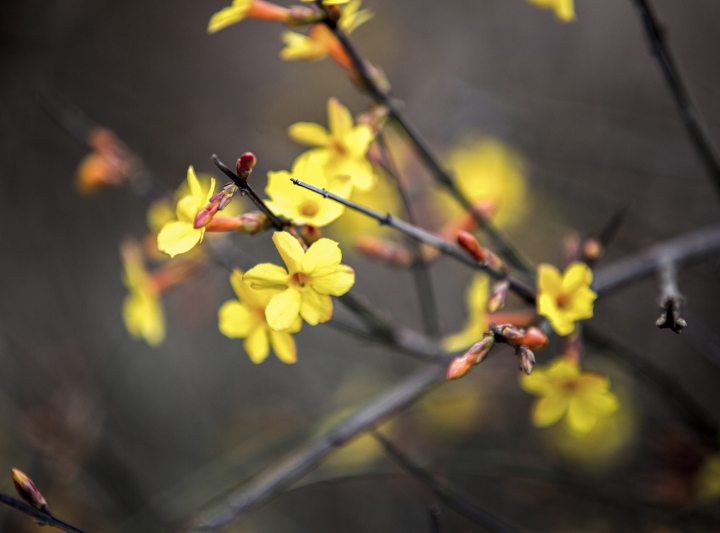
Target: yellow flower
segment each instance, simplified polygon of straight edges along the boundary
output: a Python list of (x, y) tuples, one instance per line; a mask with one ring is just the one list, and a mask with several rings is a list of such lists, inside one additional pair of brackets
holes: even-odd
[(305, 153), (323, 167), (327, 176), (331, 178), (341, 175), (350, 177), (353, 186), (362, 191), (369, 191), (374, 187), (377, 181), (372, 166), (365, 156), (374, 135), (371, 127), (366, 124), (354, 125), (351, 112), (335, 98), (330, 98), (327, 103), (327, 108), (329, 131), (319, 124), (302, 122), (289, 126), (288, 133), (292, 139), (302, 144), (320, 147)]
[[(496, 139), (470, 136), (459, 143), (449, 154), (448, 162), (460, 191), (474, 204), (479, 201), (487, 201), (495, 205), (495, 211), (491, 219), (497, 226), (506, 227), (518, 223), (523, 217), (527, 209), (526, 202), (526, 190), (525, 167), (521, 157), (513, 150)], [(453, 217), (463, 211), (447, 192), (442, 191), (438, 196), (446, 216)]]
[(317, 227), (325, 226), (340, 216), (344, 210), (343, 205), (303, 188), (297, 186), (292, 183), (290, 178), (297, 179), (328, 190), (342, 197), (347, 197), (351, 190), (350, 180), (343, 176), (328, 183), (323, 168), (314, 158), (304, 155), (295, 160), (291, 174), (286, 171), (269, 172), (266, 193), (271, 199), (265, 203), (275, 213), (289, 218), (298, 224), (310, 224)]
[[(349, 0), (324, 0), (322, 1), (323, 5), (335, 5), (348, 3)], [(300, 1), (307, 2), (312, 2), (315, 0), (302, 0)]]
[(211, 183), (207, 196), (203, 195), (201, 188), (192, 166), (188, 168), (187, 180), (191, 194), (183, 197), (178, 201), (176, 209), (177, 220), (165, 224), (158, 234), (157, 238), (159, 250), (173, 257), (177, 255), (188, 251), (201, 241), (205, 232), (205, 228), (194, 229), (195, 218), (199, 211), (208, 203), (214, 192), (215, 180), (211, 178)]
[(554, 330), (560, 335), (564, 336), (574, 332), (576, 321), (587, 319), (593, 317), (593, 303), (597, 296), (590, 288), (593, 276), (592, 271), (585, 263), (575, 262), (570, 265), (562, 276), (554, 266), (547, 264), (538, 265), (538, 292), (537, 303), (538, 313), (546, 317), (550, 322)]
[(305, 252), (297, 240), (287, 232), (274, 232), (273, 240), (288, 270), (270, 263), (257, 265), (245, 274), (243, 278), (245, 283), (256, 289), (279, 289), (283, 292), (273, 295), (265, 311), (267, 322), (274, 331), (288, 330), (295, 322), (299, 314), (307, 322), (312, 325), (328, 321), (332, 317), (333, 305), (330, 295), (339, 296), (346, 293), (355, 282), (355, 273), (351, 267), (340, 264), (342, 255), (337, 242), (323, 238), (314, 243)]
[(459, 332), (449, 336), (443, 340), (443, 348), (448, 352), (454, 352), (462, 350), (470, 346), (481, 339), (484, 333), (488, 329), (487, 306), (489, 294), (489, 280), (487, 275), (479, 274), (475, 276), (467, 294), (467, 308), (469, 313), (469, 317), (463, 329)]
[(548, 9), (554, 9), (556, 16), (561, 20), (565, 22), (571, 22), (575, 20), (574, 0), (527, 0), (530, 2), (540, 7)]
[[(286, 46), (280, 53), (280, 57), (284, 60), (295, 60), (299, 59), (312, 60), (319, 60), (330, 56), (342, 66), (350, 71), (354, 70), (352, 61), (331, 30), (323, 23), (313, 25), (307, 35), (285, 30), (281, 35), (281, 39)], [(337, 24), (348, 35), (365, 22), (373, 17), (373, 13), (365, 9), (360, 11), (361, 0), (351, 0), (344, 9)]]
[(699, 470), (696, 475), (695, 482), (695, 488), (697, 497), (703, 500), (716, 499), (720, 494), (720, 454), (716, 453), (710, 455), (705, 458)]
[(287, 331), (275, 331), (270, 328), (265, 316), (265, 310), (273, 296), (280, 292), (275, 290), (256, 290), (246, 285), (243, 281), (243, 273), (235, 268), (230, 277), (230, 282), (239, 299), (226, 301), (219, 310), (218, 314), (220, 331), (229, 338), (244, 338), (244, 348), (250, 359), (257, 364), (265, 360), (269, 352), (270, 344), (277, 357), (283, 362), (289, 364), (295, 363), (297, 359), (295, 342), (291, 334), (299, 331), (302, 325), (302, 321), (299, 316)]
[(609, 391), (609, 380), (601, 375), (590, 372), (581, 372), (578, 364), (564, 357), (560, 357), (546, 367), (536, 367), (530, 375), (521, 375), (521, 385), (524, 390), (541, 397), (533, 404), (532, 417), (533, 424), (540, 427), (547, 427), (557, 422), (564, 416), (569, 429), (579, 434), (585, 434), (594, 428), (599, 418), (606, 417), (618, 410), (617, 397)]
[(156, 286), (145, 270), (139, 246), (134, 243), (127, 243), (122, 246), (121, 252), (124, 268), (122, 281), (129, 290), (129, 294), (125, 299), (123, 305), (123, 319), (127, 330), (134, 339), (143, 339), (152, 347), (159, 345), (165, 339), (165, 319), (162, 305)]
[(234, 0), (231, 6), (227, 7), (216, 13), (210, 19), (207, 31), (211, 34), (216, 32), (240, 21), (246, 18), (255, 18), (274, 21), (286, 21), (289, 16), (289, 9), (263, 0)]

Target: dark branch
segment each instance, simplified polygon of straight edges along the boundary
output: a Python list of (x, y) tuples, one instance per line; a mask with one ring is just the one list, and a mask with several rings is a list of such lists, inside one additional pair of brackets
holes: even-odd
[(496, 533), (519, 533), (523, 531), (491, 513), (477, 503), (463, 491), (447, 481), (441, 481), (433, 476), (432, 474), (415, 463), (391, 442), (379, 433), (371, 430), (371, 435), (378, 441), (388, 456), (400, 466), (433, 491), (438, 498), (450, 508), (489, 531)]
[(678, 334), (687, 326), (687, 322), (680, 316), (680, 309), (685, 300), (677, 286), (677, 270), (674, 263), (668, 262), (661, 266), (660, 270), (661, 284), (661, 293), (660, 304), (664, 311), (660, 318), (657, 320), (656, 325), (662, 329), (669, 329)]
[(510, 289), (528, 303), (535, 305), (535, 291), (523, 282), (509, 278), (507, 274), (476, 261), (459, 248), (449, 241), (430, 232), (401, 220), (388, 213), (383, 213), (348, 200), (323, 189), (314, 186), (296, 179), (290, 179), (293, 183), (351, 208), (379, 221), (381, 225), (386, 225), (403, 233), (421, 242), (436, 248), (447, 255), (477, 270), (482, 270), (495, 279), (507, 279), (510, 285)]
[(88, 533), (79, 528), (65, 522), (48, 513), (39, 510), (22, 501), (0, 493), (0, 503), (4, 504), (34, 518), (36, 522), (42, 525), (46, 525), (60, 529), (70, 533)]
[(692, 143), (703, 163), (718, 193), (720, 193), (720, 166), (711, 143), (700, 122), (698, 113), (689, 96), (684, 83), (667, 45), (665, 38), (665, 32), (658, 21), (648, 0), (633, 0), (639, 11), (645, 32), (650, 42), (652, 53), (656, 58), (674, 98), (685, 127)]

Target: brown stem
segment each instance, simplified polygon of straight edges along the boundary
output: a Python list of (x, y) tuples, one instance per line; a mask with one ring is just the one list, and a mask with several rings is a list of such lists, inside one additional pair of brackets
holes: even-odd
[(40, 525), (47, 525), (71, 533), (88, 533), (79, 528), (61, 520), (51, 514), (39, 510), (22, 501), (6, 495), (0, 492), (0, 503), (6, 505), (34, 518)]

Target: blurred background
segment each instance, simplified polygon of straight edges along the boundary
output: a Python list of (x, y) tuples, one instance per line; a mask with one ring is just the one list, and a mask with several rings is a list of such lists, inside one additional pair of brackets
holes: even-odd
[[(94, 532), (136, 533), (179, 530), (202, 509), (286, 452), (408, 375), (420, 363), (379, 346), (360, 342), (328, 326), (306, 327), (297, 336), (298, 364), (285, 366), (272, 355), (258, 366), (244, 354), (241, 341), (225, 338), (217, 329), (217, 308), (233, 296), (226, 270), (217, 266), (164, 296), (168, 336), (158, 349), (131, 339), (123, 326), (120, 242), (147, 234), (146, 202), (122, 188), (91, 197), (79, 196), (72, 185), (76, 169), (88, 150), (50, 120), (38, 103), (43, 94), (74, 105), (119, 136), (169, 189), (184, 181), (188, 165), (212, 174), (211, 153), (228, 162), (250, 149), (259, 157), (253, 178), (262, 191), (267, 171), (288, 169), (303, 149), (287, 138), (286, 127), (301, 120), (326, 124), (325, 103), (333, 95), (358, 114), (370, 103), (332, 61), (282, 62), (278, 24), (250, 20), (208, 36), (207, 22), (227, 1), (5, 0), (0, 6), (0, 468), (0, 491), (13, 494), (10, 467), (20, 468), (32, 477), (58, 516)], [(584, 235), (599, 231), (618, 209), (631, 202), (630, 212), (602, 264), (718, 219), (718, 197), (693, 151), (630, 0), (576, 0), (577, 21), (568, 25), (524, 0), (364, 0), (376, 17), (352, 34), (360, 53), (385, 71), (407, 115), (437, 152), (446, 156), (464, 139), (493, 138), (521, 157), (526, 194), (518, 221), (505, 229), (532, 262), (561, 262), (562, 241), (572, 230)], [(694, 482), (711, 451), (672, 409), (673, 399), (640, 382), (616, 354), (588, 346), (582, 365), (609, 375), (622, 407), (610, 430), (578, 440), (558, 426), (538, 430), (528, 420), (533, 397), (519, 389), (516, 360), (501, 351), (462, 380), (444, 385), (385, 427), (396, 443), (433, 472), (446, 476), (498, 515), (532, 532), (717, 531), (720, 517), (714, 500), (698, 501)], [(330, 458), (318, 471), (231, 529), (244, 532), (427, 531), (433, 495), (391, 463), (367, 436)], [(679, 336), (653, 325), (659, 314), (657, 280), (649, 279), (600, 301), (589, 324), (612, 335), (667, 373), (720, 423), (720, 284), (717, 261), (684, 269), (679, 278), (689, 327)], [(720, 144), (720, 4), (712, 0), (654, 0), (658, 16), (667, 25), (670, 44), (711, 138)], [(358, 271), (354, 290), (405, 326), (422, 327), (412, 276), (362, 259), (346, 245), (344, 260)], [(443, 335), (459, 331), (467, 317), (465, 294), (472, 272), (443, 259), (432, 267)], [(256, 237), (233, 235), (230, 242), (258, 260), (279, 262), (267, 234)], [(1, 508), (0, 530), (23, 532), (38, 530), (29, 517)], [(442, 506), (443, 531), (480, 531), (479, 527)], [(404, 171), (430, 183), (409, 153), (402, 155)], [(542, 364), (558, 356), (558, 342), (537, 356)]]

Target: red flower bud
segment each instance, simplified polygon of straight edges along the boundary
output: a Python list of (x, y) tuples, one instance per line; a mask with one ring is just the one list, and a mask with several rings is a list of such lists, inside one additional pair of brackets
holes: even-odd
[(354, 248), (367, 257), (371, 259), (382, 261), (393, 267), (401, 268), (405, 268), (411, 265), (413, 260), (412, 254), (407, 248), (396, 242), (368, 235), (363, 235), (356, 239), (354, 243)]
[(194, 223), (194, 228), (199, 229), (206, 226), (213, 218), (219, 209), (219, 205), (216, 201), (215, 203), (210, 203), (197, 213)]
[(257, 161), (257, 160), (254, 154), (250, 152), (246, 152), (237, 160), (236, 169), (238, 175), (243, 179), (247, 179)]
[(35, 508), (43, 512), (50, 514), (50, 509), (45, 499), (29, 477), (18, 469), (12, 469), (13, 482), (20, 497)]
[(448, 368), (447, 375), (447, 379), (459, 379), (467, 374), (474, 363), (475, 356), (472, 354), (465, 354), (465, 355), (455, 358)]
[(532, 351), (539, 351), (545, 348), (548, 343), (548, 338), (541, 330), (535, 327), (529, 327), (522, 336), (516, 339), (519, 345), (525, 346)]

